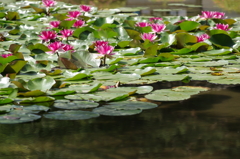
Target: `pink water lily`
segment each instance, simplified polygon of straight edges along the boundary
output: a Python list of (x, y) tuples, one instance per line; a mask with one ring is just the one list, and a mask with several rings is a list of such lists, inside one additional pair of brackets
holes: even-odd
[(50, 53), (57, 53), (59, 51), (63, 51), (64, 44), (61, 42), (57, 41), (52, 43), (50, 43), (47, 47), (52, 51), (47, 52)]
[(58, 3), (56, 1), (52, 0), (42, 0), (43, 5), (46, 7), (53, 7)]
[(65, 30), (62, 30), (59, 32), (63, 35), (61, 36), (59, 37), (67, 38), (72, 35), (74, 31), (70, 29), (63, 29)]
[(113, 55), (116, 54), (111, 52), (114, 50), (114, 47), (109, 45), (99, 45), (101, 46), (97, 46), (96, 49), (97, 52), (103, 55)]
[(92, 8), (86, 5), (81, 5), (80, 8), (83, 12), (90, 12), (91, 9)]
[(63, 50), (65, 51), (69, 51), (74, 52), (74, 47), (71, 45), (67, 44), (63, 44), (62, 47)]
[(210, 36), (209, 35), (205, 33), (206, 34), (203, 34), (199, 36), (197, 36), (197, 42), (200, 42), (205, 41), (205, 40), (210, 38)]
[(42, 31), (40, 36), (39, 34), (40, 39), (46, 42), (50, 41), (50, 40), (58, 38), (57, 37), (57, 35), (55, 31), (54, 31), (46, 30), (48, 31)]
[(105, 41), (99, 40), (94, 42), (96, 48), (97, 47), (104, 45), (108, 45), (108, 41)]
[(152, 22), (158, 21), (162, 21), (163, 19), (159, 17), (153, 17), (148, 19)]
[(163, 32), (166, 27), (166, 25), (164, 24), (156, 24), (154, 23), (150, 25), (152, 27), (152, 31), (156, 33), (158, 33)]
[(157, 38), (156, 34), (154, 33), (144, 33), (140, 35), (143, 40), (148, 40), (152, 42)]
[(58, 28), (60, 24), (60, 21), (52, 21), (48, 24), (50, 24), (51, 28)]
[(73, 25), (73, 27), (79, 28), (80, 27), (84, 26), (85, 25), (85, 21), (81, 20), (77, 20)]
[(81, 14), (81, 12), (79, 11), (69, 11), (67, 16), (71, 18), (68, 18), (72, 20), (78, 18)]
[(208, 19), (210, 18), (223, 19), (225, 15), (225, 13), (224, 12), (210, 11), (202, 11), (202, 15), (200, 17)]
[(7, 54), (2, 54), (1, 57), (6, 58), (13, 55), (14, 54), (11, 53)]
[(215, 29), (224, 30), (226, 31), (229, 31), (230, 29), (228, 24), (223, 24), (219, 23), (215, 25), (217, 26), (213, 28)]
[(150, 24), (146, 22), (137, 22), (135, 25), (135, 26), (140, 27), (145, 27), (150, 26)]

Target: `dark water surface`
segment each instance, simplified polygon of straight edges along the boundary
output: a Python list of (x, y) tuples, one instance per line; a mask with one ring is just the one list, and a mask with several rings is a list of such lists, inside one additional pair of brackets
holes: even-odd
[(211, 91), (205, 92), (191, 98), (191, 99), (180, 102), (164, 102), (157, 108), (149, 110), (144, 110), (141, 114), (132, 116), (116, 117), (101, 116), (95, 119), (74, 121), (68, 121), (52, 120), (44, 118), (36, 122), (30, 123), (10, 125), (0, 125), (0, 158), (3, 159), (83, 159), (158, 159), (162, 158), (167, 159), (236, 159), (240, 157), (240, 86), (231, 87), (227, 88), (215, 86)]

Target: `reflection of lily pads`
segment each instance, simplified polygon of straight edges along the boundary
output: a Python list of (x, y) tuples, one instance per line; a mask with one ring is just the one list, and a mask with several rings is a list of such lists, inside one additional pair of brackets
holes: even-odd
[(68, 102), (64, 103), (66, 102), (60, 103), (54, 103), (54, 107), (62, 109), (75, 109), (90, 108), (94, 108), (98, 106), (100, 104), (88, 101), (74, 101), (72, 102)]
[(94, 118), (99, 116), (99, 114), (97, 113), (87, 111), (75, 110), (67, 110), (63, 111), (54, 111), (47, 114), (42, 115), (46, 118), (60, 120), (78, 120)]
[(15, 124), (19, 123), (30, 122), (41, 118), (41, 116), (33, 114), (26, 114), (23, 113), (19, 114), (5, 114), (0, 116), (0, 123), (3, 124)]

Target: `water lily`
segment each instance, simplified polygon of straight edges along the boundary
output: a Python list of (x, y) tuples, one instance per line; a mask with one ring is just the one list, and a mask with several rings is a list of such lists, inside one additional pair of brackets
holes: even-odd
[(51, 26), (51, 28), (58, 28), (60, 24), (60, 21), (52, 21), (49, 23)]
[(197, 36), (197, 42), (200, 42), (205, 41), (205, 40), (210, 38), (210, 36), (209, 35), (205, 33), (206, 34), (203, 34), (199, 36)]
[(143, 40), (148, 40), (152, 42), (157, 38), (156, 34), (154, 33), (144, 33), (140, 35)]
[(74, 47), (73, 46), (68, 44), (64, 44), (63, 46), (62, 44), (62, 49), (65, 51), (69, 51), (74, 52)]
[(53, 39), (56, 39), (57, 35), (55, 31), (46, 30), (48, 31), (42, 31), (40, 36), (39, 34), (40, 39), (46, 42), (47, 42)]
[(90, 12), (91, 9), (92, 8), (86, 5), (81, 5), (80, 8), (83, 12)]
[(56, 1), (52, 0), (42, 0), (43, 5), (46, 7), (53, 7), (58, 3)]
[(215, 25), (217, 26), (213, 28), (215, 29), (224, 30), (226, 31), (229, 31), (230, 29), (228, 24), (223, 24), (219, 23)]
[(208, 19), (210, 18), (223, 19), (225, 15), (225, 13), (224, 12), (210, 11), (202, 11), (202, 15), (200, 17)]
[(162, 21), (163, 19), (159, 17), (151, 17), (153, 18), (149, 18), (149, 19), (151, 22)]
[(84, 26), (85, 25), (85, 21), (81, 20), (77, 20), (73, 25), (73, 27), (79, 28), (80, 27)]
[(103, 55), (112, 55), (116, 54), (111, 52), (114, 50), (114, 47), (109, 45), (101, 45), (96, 47), (96, 51), (99, 51), (97, 52)]
[(74, 31), (70, 29), (63, 29), (65, 30), (62, 30), (59, 32), (63, 35), (61, 36), (59, 37), (67, 38), (72, 35)]
[(163, 31), (166, 27), (166, 25), (164, 24), (157, 24), (153, 23), (152, 25), (151, 23), (152, 30), (153, 32), (158, 33), (163, 32)]
[(14, 54), (11, 53), (7, 54), (2, 54), (1, 57), (6, 58), (13, 55)]
[(67, 16), (71, 18), (66, 19), (68, 20), (70, 20), (77, 19), (81, 14), (81, 12), (79, 11), (69, 11)]
[(65, 45), (61, 42), (57, 41), (52, 43), (50, 43), (47, 47), (52, 51), (47, 52), (50, 53), (57, 53), (58, 55), (58, 51), (62, 51), (64, 46)]
[(108, 45), (108, 41), (107, 41), (97, 40), (99, 41), (95, 41), (94, 43), (96, 47), (104, 45)]
[(135, 26), (140, 27), (145, 27), (150, 26), (150, 24), (146, 22), (137, 22), (135, 25)]

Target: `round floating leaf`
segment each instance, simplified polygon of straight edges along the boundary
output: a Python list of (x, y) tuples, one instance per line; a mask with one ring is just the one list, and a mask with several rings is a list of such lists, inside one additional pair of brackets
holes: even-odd
[(41, 118), (41, 116), (33, 114), (26, 114), (23, 113), (19, 114), (5, 114), (0, 116), (0, 123), (3, 124), (15, 124), (19, 123), (30, 122)]
[(137, 92), (135, 93), (139, 94), (143, 94), (150, 93), (153, 89), (153, 87), (151, 86), (141, 86), (137, 87)]
[(185, 21), (179, 24), (179, 25), (181, 29), (181, 30), (190, 31), (196, 29), (200, 24), (200, 23), (193, 21)]
[(51, 77), (47, 76), (47, 77), (40, 78), (36, 78), (28, 81), (27, 84), (27, 88), (30, 90), (40, 90), (44, 92), (50, 89), (51, 89), (52, 86), (56, 83), (54, 79)]
[(45, 106), (38, 105), (24, 106), (17, 106), (13, 105), (12, 107), (13, 109), (14, 110), (9, 113), (11, 114), (26, 113), (34, 113), (32, 114), (38, 113), (43, 111), (45, 112), (49, 110), (49, 108)]
[(67, 110), (63, 111), (56, 111), (50, 112), (47, 114), (42, 115), (46, 118), (60, 120), (78, 120), (94, 118), (99, 116), (99, 114), (94, 112), (85, 111), (77, 110)]
[(65, 102), (67, 103), (63, 102), (61, 103), (57, 102), (59, 103), (54, 103), (54, 105), (53, 106), (57, 108), (64, 109), (77, 109), (90, 108), (94, 108), (98, 106), (100, 104), (88, 101), (74, 101), (72, 102)]
[(196, 92), (192, 93), (194, 92), (177, 92), (170, 89), (160, 89), (162, 90), (157, 90), (153, 92), (152, 93), (145, 96), (145, 98), (152, 100), (159, 101), (179, 101), (187, 99), (189, 99), (191, 95), (196, 94), (197, 94)]
[(24, 100), (23, 100), (19, 103), (32, 103), (47, 102), (54, 101), (55, 99), (55, 98), (44, 96), (39, 96), (41, 97), (32, 98)]
[(218, 46), (224, 46), (231, 47), (235, 44), (231, 37), (229, 35), (223, 34), (214, 34), (214, 36), (213, 34), (209, 40), (210, 40), (210, 41)]
[(116, 109), (104, 107), (99, 107), (101, 108), (97, 108), (93, 109), (93, 112), (100, 113), (98, 114), (109, 116), (122, 116), (133, 115), (141, 113), (143, 111), (140, 109), (131, 109), (133, 110), (129, 109), (128, 110), (120, 109)]
[(8, 98), (0, 98), (0, 105), (5, 104), (11, 103), (13, 100)]

